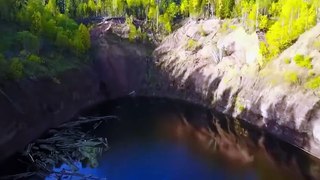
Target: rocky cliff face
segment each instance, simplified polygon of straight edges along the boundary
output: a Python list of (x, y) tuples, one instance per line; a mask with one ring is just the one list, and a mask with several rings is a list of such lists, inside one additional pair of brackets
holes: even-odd
[(97, 28), (92, 31), (92, 39), (94, 51), (93, 56), (93, 62), (79, 69), (73, 69), (60, 74), (55, 77), (42, 78), (37, 80), (29, 79), (25, 79), (18, 82), (2, 82), (0, 89), (0, 115), (1, 119), (0, 124), (0, 161), (22, 148), (31, 141), (37, 138), (43, 133), (50, 128), (57, 127), (62, 123), (70, 120), (81, 110), (103, 101), (125, 96), (140, 89), (145, 82), (147, 69), (147, 59), (151, 52), (150, 48), (142, 45), (132, 44), (127, 41), (111, 35), (106, 36), (102, 29)]
[[(305, 87), (308, 81), (320, 72), (320, 60), (319, 51), (316, 44), (320, 34), (320, 24), (301, 36), (295, 44), (282, 53), (277, 59), (273, 60), (265, 66), (260, 67), (258, 62), (262, 59), (259, 50), (259, 41), (264, 39), (255, 33), (248, 34), (237, 21), (224, 22), (216, 19), (201, 21), (190, 21), (175, 32), (168, 36), (154, 52), (158, 67), (169, 74), (172, 84), (178, 89), (194, 94), (202, 102), (215, 109), (234, 117), (243, 119), (290, 143), (295, 145), (320, 158), (320, 117), (319, 96), (316, 88), (312, 89)], [(312, 68), (300, 67), (294, 60), (298, 53), (312, 59)]]

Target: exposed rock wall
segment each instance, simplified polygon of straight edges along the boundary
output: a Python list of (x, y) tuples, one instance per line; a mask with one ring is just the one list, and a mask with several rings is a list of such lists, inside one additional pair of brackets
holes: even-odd
[[(93, 63), (79, 69), (73, 69), (63, 73), (53, 78), (42, 78), (38, 80), (27, 79), (17, 82), (5, 82), (1, 83), (0, 102), (0, 161), (17, 151), (20, 150), (31, 141), (37, 138), (43, 133), (50, 128), (56, 127), (62, 123), (71, 119), (82, 109), (103, 101), (125, 96), (140, 89), (145, 82), (146, 77), (148, 57), (151, 53), (152, 49), (148, 46), (133, 44), (112, 35), (105, 36), (101, 29), (94, 29), (92, 32), (93, 52)], [(102, 36), (96, 36), (95, 32)]]
[[(320, 125), (320, 118), (319, 97), (317, 91), (304, 88), (303, 83), (308, 70), (297, 66), (292, 59), (290, 64), (282, 62), (283, 57), (293, 58), (300, 47), (305, 49), (299, 53), (312, 56), (313, 71), (318, 72), (320, 60), (318, 55), (319, 51), (309, 45), (320, 35), (320, 24), (301, 36), (299, 40), (291, 47), (265, 67), (261, 68), (258, 63), (261, 58), (259, 54), (259, 39), (256, 33), (247, 34), (236, 20), (229, 24), (216, 19), (203, 21), (190, 21), (166, 38), (160, 46), (154, 52), (159, 68), (168, 73), (174, 87), (194, 95), (202, 102), (215, 109), (234, 117), (243, 119), (256, 126), (265, 129), (272, 134), (292, 144), (297, 146), (320, 158), (320, 143), (319, 139)], [(286, 71), (296, 71), (299, 82), (286, 81)]]

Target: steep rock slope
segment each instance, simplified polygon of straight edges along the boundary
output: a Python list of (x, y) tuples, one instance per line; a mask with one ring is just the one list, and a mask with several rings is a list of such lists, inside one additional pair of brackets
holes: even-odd
[[(259, 51), (259, 41), (264, 40), (255, 33), (248, 34), (236, 20), (225, 22), (215, 19), (197, 21), (191, 20), (182, 27), (167, 37), (154, 53), (159, 68), (170, 75), (173, 86), (183, 91), (196, 94), (199, 99), (215, 109), (234, 117), (243, 119), (290, 143), (295, 145), (320, 158), (320, 117), (319, 98), (316, 88), (311, 89), (306, 87), (306, 83), (311, 79), (311, 75), (316, 77), (320, 70), (320, 58), (316, 40), (320, 34), (320, 24), (304, 34), (289, 48), (276, 59), (262, 67), (258, 66), (261, 59)], [(294, 59), (298, 55), (311, 58), (312, 68), (300, 67)]]

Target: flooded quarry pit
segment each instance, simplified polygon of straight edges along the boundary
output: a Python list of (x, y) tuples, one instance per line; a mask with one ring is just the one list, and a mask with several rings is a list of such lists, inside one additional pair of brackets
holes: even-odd
[[(100, 120), (80, 125), (81, 132), (87, 132), (78, 140), (90, 133), (93, 138), (102, 139), (107, 148), (100, 148), (101, 152), (97, 153), (95, 149), (88, 150), (83, 155), (87, 157), (71, 160), (71, 154), (69, 161), (62, 157), (52, 164), (51, 168), (45, 163), (46, 168), (37, 168), (32, 165), (37, 161), (37, 154), (53, 154), (48, 147), (52, 147), (53, 152), (58, 145), (48, 142), (38, 143), (44, 139), (50, 140), (57, 135), (48, 138), (48, 134), (57, 134), (58, 130), (51, 130), (41, 138), (35, 141), (28, 152), (30, 156), (18, 154), (4, 162), (1, 166), (2, 179), (45, 179), (49, 180), (60, 179), (78, 179), (141, 180), (145, 179), (164, 180), (177, 180), (181, 179), (188, 180), (199, 179), (203, 180), (220, 179), (243, 179), (247, 180), (270, 179), (318, 179), (320, 172), (320, 162), (299, 149), (247, 124), (240, 120), (230, 118), (206, 108), (181, 101), (158, 98), (130, 97), (106, 102), (85, 110), (78, 117), (108, 117), (108, 119)], [(100, 143), (92, 142), (92, 147)], [(90, 144), (86, 144), (87, 149)], [(65, 141), (70, 140), (66, 137)]]

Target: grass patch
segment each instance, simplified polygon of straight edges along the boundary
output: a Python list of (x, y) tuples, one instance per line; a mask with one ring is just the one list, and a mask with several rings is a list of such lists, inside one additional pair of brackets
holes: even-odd
[(294, 63), (295, 61), (296, 65), (303, 68), (312, 69), (313, 67), (311, 61), (312, 63), (312, 58), (310, 58), (310, 57), (299, 54), (297, 54), (294, 58)]

